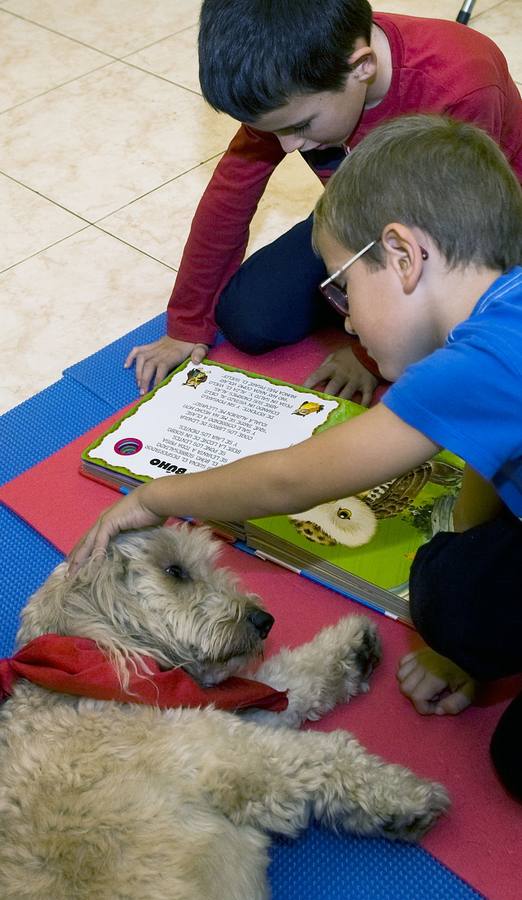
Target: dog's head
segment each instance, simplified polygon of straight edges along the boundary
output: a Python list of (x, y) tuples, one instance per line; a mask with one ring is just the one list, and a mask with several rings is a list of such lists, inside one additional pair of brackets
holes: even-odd
[(32, 598), (23, 613), (17, 643), (22, 644), (41, 634), (50, 632), (92, 638), (118, 662), (130, 655), (149, 655), (164, 667), (182, 666), (203, 685), (216, 684), (243, 668), (247, 663), (261, 654), (263, 642), (273, 623), (273, 617), (263, 609), (257, 596), (240, 592), (230, 571), (215, 566), (220, 544), (212, 538), (208, 529), (182, 525), (170, 528), (156, 528), (120, 535), (110, 546), (104, 558), (92, 560), (78, 571), (74, 578), (67, 578), (66, 564), (61, 564)]

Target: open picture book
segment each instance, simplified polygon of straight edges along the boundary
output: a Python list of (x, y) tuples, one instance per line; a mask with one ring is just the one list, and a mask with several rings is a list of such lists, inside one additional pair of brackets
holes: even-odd
[[(180, 476), (222, 465), (248, 455), (287, 447), (366, 411), (353, 402), (206, 360), (197, 366), (187, 360), (82, 452), (81, 473), (125, 492), (144, 482), (167, 475)], [(431, 460), (400, 477), (355, 496), (344, 497), (295, 515), (263, 518), (242, 523), (210, 522), (217, 532), (236, 542), (238, 547), (286, 567), (395, 618), (410, 623), (407, 586), (410, 566), (417, 549), (438, 530), (448, 530), (452, 507), (462, 476), (462, 461), (445, 450)], [(321, 459), (308, 477), (321, 478)]]

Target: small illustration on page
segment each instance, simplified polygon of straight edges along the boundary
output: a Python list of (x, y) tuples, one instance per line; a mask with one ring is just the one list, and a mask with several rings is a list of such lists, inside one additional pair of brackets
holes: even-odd
[(208, 380), (208, 376), (203, 370), (195, 368), (188, 371), (187, 375), (187, 379), (184, 383), (184, 386), (190, 386), (195, 389)]
[(305, 416), (309, 415), (313, 413), (317, 413), (321, 411), (324, 407), (324, 405), (316, 402), (308, 401), (304, 401), (293, 413), (294, 415)]
[(138, 453), (143, 447), (142, 441), (137, 438), (129, 437), (117, 441), (114, 445), (114, 451), (119, 455), (129, 456)]
[(428, 482), (445, 486), (457, 492), (462, 476), (462, 470), (450, 463), (434, 459), (397, 478), (357, 495), (317, 506), (302, 513), (289, 516), (290, 520), (299, 534), (311, 542), (331, 546), (339, 544), (349, 547), (360, 547), (370, 542), (374, 536), (377, 528), (378, 520), (398, 516), (422, 533), (425, 538), (429, 538), (440, 529), (441, 505), (440, 498), (431, 498), (416, 507), (413, 503)]

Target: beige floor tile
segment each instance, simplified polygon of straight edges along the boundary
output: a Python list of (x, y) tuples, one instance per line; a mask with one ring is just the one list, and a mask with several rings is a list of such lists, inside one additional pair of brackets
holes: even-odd
[(323, 188), (321, 183), (297, 152), (287, 156), (277, 169), (270, 180), (268, 188), (260, 202), (256, 215), (253, 221), (248, 249), (249, 255), (269, 242), (274, 240), (295, 224), (307, 218), (312, 211), (316, 201), (322, 192)]
[[(0, 276), (5, 312), (0, 338), (2, 369), (0, 409), (8, 408), (58, 378), (63, 369), (165, 309), (192, 215), (217, 159), (235, 130), (236, 124), (216, 115), (197, 96), (196, 24), (201, 0), (15, 0), (0, 1), (3, 41), (4, 104), (23, 103), (0, 116), (0, 169), (34, 190), (0, 178), (0, 203), (8, 212), (8, 228), (0, 263), (11, 267)], [(307, 215), (322, 188), (295, 154), (280, 166), (270, 182), (251, 228), (250, 253)], [(473, 24), (502, 46), (516, 79), (522, 83), (519, 47), (521, 0), (476, 0)], [(376, 0), (374, 8), (408, 14), (456, 19), (462, 0)], [(110, 235), (89, 227), (72, 234), (81, 221), (44, 197), (99, 223)], [(87, 74), (102, 59), (88, 47), (107, 54), (126, 56), (129, 65), (117, 63)], [(41, 90), (51, 92), (32, 100)]]
[(162, 262), (177, 269), (179, 265), (183, 249), (196, 207), (209, 181), (219, 158), (216, 157), (170, 182), (99, 222), (99, 227)]
[(198, 0), (110, 0), (14, 0), (5, 0), (1, 7), (97, 49), (118, 57), (131, 53), (197, 22), (200, 4)]
[[(436, 18), (456, 20), (464, 0), (375, 0), (371, 5), (374, 10), (430, 18)], [(480, 12), (491, 8), (498, 4), (499, 0), (476, 0), (473, 12), (473, 18)]]
[(507, 0), (491, 10), (475, 18), (473, 24), (476, 29), (491, 38), (501, 49), (508, 60), (510, 71), (515, 80), (522, 85), (522, 3), (518, 0)]
[(197, 39), (198, 28), (196, 25), (177, 34), (171, 36), (125, 58), (126, 62), (133, 64), (148, 71), (161, 76), (175, 83), (201, 94), (198, 71)]
[[(205, 189), (217, 163), (215, 159), (186, 174), (103, 220), (99, 224), (103, 229), (171, 266), (178, 268), (185, 243), (196, 207)], [(270, 181), (252, 223), (249, 249), (250, 253), (277, 237), (297, 222), (308, 216), (322, 188), (320, 182), (297, 154), (291, 154), (279, 166)]]
[(0, 112), (41, 94), (57, 86), (106, 64), (111, 58), (38, 26), (18, 18), (8, 13), (0, 11), (0, 66), (2, 85), (0, 96)]
[(0, 275), (0, 292), (11, 301), (2, 314), (2, 328), (0, 336), (2, 406), (0, 412), (21, 401), (59, 378), (62, 370), (164, 310), (175, 277), (172, 271), (122, 243), (90, 227)]
[(0, 174), (0, 207), (3, 221), (2, 238), (0, 245), (0, 271), (14, 265), (58, 241), (86, 227), (86, 223), (35, 193)]
[(229, 119), (212, 111), (201, 98), (191, 92), (121, 63), (117, 62), (3, 114), (0, 144), (0, 170), (90, 221), (95, 221), (224, 150), (237, 126)]

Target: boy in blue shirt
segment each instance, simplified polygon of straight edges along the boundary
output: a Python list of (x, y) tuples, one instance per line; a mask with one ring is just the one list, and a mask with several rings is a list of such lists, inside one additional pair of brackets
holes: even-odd
[[(141, 487), (104, 513), (72, 554), (71, 572), (121, 530), (158, 524), (166, 515), (240, 521), (253, 517), (301, 511), (335, 498), (356, 494), (414, 468), (445, 446), (467, 462), (462, 489), (454, 510), (454, 531), (439, 533), (418, 552), (410, 575), (411, 616), (428, 647), (401, 660), (398, 675), (401, 688), (421, 714), (456, 714), (472, 701), (475, 680), (494, 679), (522, 671), (522, 603), (519, 571), (522, 537), (522, 190), (501, 151), (485, 133), (471, 125), (440, 117), (414, 116), (392, 120), (371, 132), (336, 171), (315, 209), (314, 242), (330, 274), (320, 286), (332, 305), (344, 316), (346, 330), (356, 333), (392, 385), (380, 403), (360, 416), (284, 450), (260, 454), (200, 474), (164, 477)], [(513, 795), (522, 800), (522, 694), (507, 708), (494, 733), (490, 750), (500, 778)]]

